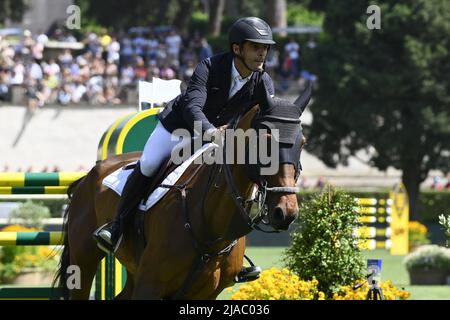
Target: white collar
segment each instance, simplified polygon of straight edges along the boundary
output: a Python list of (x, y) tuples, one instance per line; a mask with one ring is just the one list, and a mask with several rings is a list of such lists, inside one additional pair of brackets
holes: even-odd
[(253, 74), (253, 72), (248, 76), (246, 78), (242, 78), (242, 77), (239, 73), (235, 66), (234, 59), (233, 57), (232, 64), (232, 68), (231, 72), (232, 82), (235, 79), (239, 81), (245, 81), (245, 82), (249, 81), (251, 77)]

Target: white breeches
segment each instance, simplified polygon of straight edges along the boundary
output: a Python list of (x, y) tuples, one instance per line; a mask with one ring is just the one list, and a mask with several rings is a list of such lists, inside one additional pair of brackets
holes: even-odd
[[(172, 136), (170, 132), (169, 133), (159, 121), (154, 130), (147, 141), (144, 148), (143, 153), (140, 159), (140, 165), (141, 171), (145, 176), (150, 177), (155, 174), (163, 162), (170, 157), (172, 151), (174, 147), (180, 143), (181, 139), (174, 137), (172, 142)], [(189, 143), (189, 139), (185, 141)]]

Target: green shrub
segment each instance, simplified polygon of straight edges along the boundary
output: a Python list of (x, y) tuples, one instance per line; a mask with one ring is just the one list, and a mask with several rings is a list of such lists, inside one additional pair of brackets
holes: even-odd
[(288, 25), (303, 25), (322, 26), (324, 19), (324, 14), (309, 10), (300, 4), (290, 4), (288, 10), (287, 15)]
[(421, 217), (423, 222), (430, 222), (435, 223), (439, 215), (443, 212), (447, 212), (450, 207), (450, 191), (422, 191), (420, 194), (419, 208), (418, 211)]
[(50, 218), (50, 212), (48, 208), (39, 202), (34, 202), (30, 200), (20, 204), (18, 208), (14, 209), (11, 213), (9, 223), (12, 224), (18, 224), (22, 225), (26, 227), (33, 227), (41, 230), (44, 224), (44, 219)]
[(354, 280), (364, 277), (365, 264), (358, 245), (358, 240), (354, 234), (354, 230), (360, 226), (358, 219), (357, 205), (353, 197), (342, 191), (330, 189), (329, 191), (313, 195), (311, 200), (302, 202), (300, 209), (300, 215), (298, 219), (298, 227), (292, 235), (292, 244), (284, 253), (286, 266), (304, 280), (311, 280), (315, 278), (319, 281), (319, 290), (325, 293), (328, 298), (342, 286), (354, 284)]

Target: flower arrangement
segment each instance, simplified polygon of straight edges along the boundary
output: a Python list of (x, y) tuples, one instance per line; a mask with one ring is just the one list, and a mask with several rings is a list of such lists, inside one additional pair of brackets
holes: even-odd
[(411, 284), (446, 284), (446, 279), (450, 274), (450, 249), (435, 245), (426, 245), (420, 247), (414, 252), (409, 254), (405, 257), (403, 262), (409, 272)]
[(298, 276), (294, 274), (289, 270), (285, 268), (283, 269), (271, 268), (262, 272), (259, 279), (241, 286), (238, 291), (233, 294), (231, 299), (236, 300), (311, 300), (316, 299), (323, 300), (325, 297), (324, 293), (319, 291), (317, 286), (318, 282), (317, 280), (307, 281), (300, 280)]
[[(271, 268), (262, 272), (260, 278), (252, 282), (243, 285), (232, 295), (231, 299), (236, 300), (325, 300), (325, 294), (318, 289), (318, 281), (314, 279), (310, 281), (303, 281), (291, 271), (285, 268), (283, 269)], [(356, 290), (353, 290), (352, 286), (341, 286), (339, 291), (332, 296), (332, 300), (365, 300), (369, 288), (366, 280), (360, 280), (365, 281), (364, 285)], [(395, 287), (390, 280), (381, 283), (381, 289), (386, 300), (404, 300), (409, 298), (410, 293)]]
[(409, 231), (409, 241), (410, 251), (415, 248), (421, 245), (429, 244), (430, 242), (427, 235), (428, 233), (426, 226), (421, 223), (417, 221), (410, 221), (408, 225)]
[(420, 247), (414, 252), (407, 255), (403, 261), (405, 265), (408, 270), (418, 269), (433, 270), (441, 270), (445, 271), (450, 272), (450, 249), (443, 247), (435, 245), (426, 245)]

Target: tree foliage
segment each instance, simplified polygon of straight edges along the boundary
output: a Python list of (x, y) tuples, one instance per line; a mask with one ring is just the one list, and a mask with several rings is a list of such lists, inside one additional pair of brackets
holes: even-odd
[(368, 17), (366, 10), (371, 1), (343, 1), (328, 3), (324, 26), (325, 34), (316, 52), (315, 71), (319, 77), (319, 87), (312, 110), (313, 122), (309, 136), (309, 149), (328, 165), (333, 167), (340, 163), (346, 164), (349, 157), (360, 150), (366, 150), (370, 156), (369, 164), (383, 170), (391, 166), (402, 171), (402, 180), (408, 190), (412, 216), (416, 213), (419, 186), (431, 169), (439, 169), (447, 172), (450, 168), (450, 104), (449, 83), (450, 64), (448, 58), (450, 54), (450, 7), (445, 0), (385, 0), (377, 2), (381, 10), (381, 29), (369, 30), (365, 23)]
[(0, 23), (2, 24), (8, 19), (12, 21), (21, 21), (23, 15), (27, 7), (24, 0), (0, 0)]
[(167, 25), (174, 25), (183, 28), (187, 22), (193, 11), (199, 8), (200, 4), (200, 0), (188, 1), (182, 0), (178, 1), (168, 0), (114, 0), (116, 1), (100, 0), (93, 1), (85, 0), (76, 0), (76, 2), (82, 9), (82, 16), (95, 21), (99, 24), (106, 27), (110, 27), (116, 30), (123, 30), (134, 26)]

